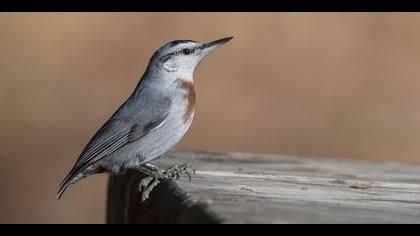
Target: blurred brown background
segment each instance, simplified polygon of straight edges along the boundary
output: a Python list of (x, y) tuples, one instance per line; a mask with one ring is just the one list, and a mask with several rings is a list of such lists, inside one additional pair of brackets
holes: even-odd
[(189, 132), (178, 147), (216, 151), (256, 152), (420, 163), (420, 92), (420, 14), (379, 13), (375, 14), (319, 14), (285, 13), (272, 14), (240, 13), (224, 14), (202, 13), (198, 14), (164, 13), (145, 14), (129, 13), (118, 14), (88, 13), (33, 14), (1, 13), (0, 18), (0, 168), (0, 223), (104, 223), (106, 176), (94, 176), (71, 189), (60, 202), (54, 199), (57, 186), (73, 165), (81, 150), (94, 133), (129, 95), (143, 72), (152, 53), (165, 42), (177, 39), (190, 39), (206, 41), (234, 35), (235, 39), (212, 54), (199, 66), (195, 74), (198, 101), (195, 120)]

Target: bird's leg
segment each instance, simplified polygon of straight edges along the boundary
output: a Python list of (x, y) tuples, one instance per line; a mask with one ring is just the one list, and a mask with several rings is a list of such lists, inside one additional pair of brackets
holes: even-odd
[(160, 182), (160, 181), (158, 178), (149, 176), (143, 179), (142, 179), (139, 185), (139, 190), (141, 193), (141, 198), (142, 202), (143, 202), (148, 199), (151, 192)]
[(143, 166), (149, 170), (155, 175), (159, 175), (157, 176), (161, 175), (162, 170), (157, 166), (150, 164), (146, 164)]
[(191, 182), (191, 175), (195, 174), (195, 171), (191, 165), (187, 163), (185, 163), (181, 165), (175, 165), (168, 168), (163, 171), (163, 176), (167, 179), (175, 180), (179, 180), (179, 179), (182, 175), (186, 175), (189, 179)]
[(162, 177), (162, 172), (160, 168), (156, 166), (149, 164), (145, 164), (138, 167), (138, 169), (142, 172), (148, 176), (144, 178), (140, 181), (139, 186), (139, 190), (142, 194), (141, 195), (142, 202), (143, 202), (148, 199), (149, 195), (154, 188), (155, 187), (160, 183), (161, 175)]
[(149, 164), (145, 164), (138, 167), (138, 169), (148, 176), (143, 178), (139, 184), (139, 190), (142, 194), (141, 198), (143, 202), (148, 199), (149, 196), (153, 189), (163, 180), (169, 179), (175, 181), (179, 180), (183, 176), (187, 176), (191, 182), (191, 175), (195, 174), (195, 171), (190, 164), (185, 163), (181, 165), (175, 165), (170, 167), (166, 169), (162, 169), (156, 166)]
[(145, 174), (149, 176), (152, 176), (158, 178), (162, 175), (162, 170), (158, 167), (151, 164), (143, 164), (145, 165), (140, 165), (137, 169)]

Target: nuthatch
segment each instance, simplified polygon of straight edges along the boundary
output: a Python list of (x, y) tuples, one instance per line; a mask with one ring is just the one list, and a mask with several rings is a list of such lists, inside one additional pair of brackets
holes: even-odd
[(145, 72), (133, 93), (106, 123), (99, 130), (84, 149), (74, 166), (61, 185), (57, 194), (58, 200), (69, 186), (91, 175), (104, 172), (118, 174), (129, 168), (146, 170), (153, 178), (166, 178), (179, 177), (179, 171), (187, 171), (188, 166), (184, 165), (161, 171), (147, 163), (160, 157), (180, 141), (192, 123), (196, 96), (193, 81), (193, 73), (198, 63), (213, 50), (229, 41), (233, 37), (228, 37), (208, 43), (202, 43), (189, 40), (177, 40), (166, 44), (154, 53)]

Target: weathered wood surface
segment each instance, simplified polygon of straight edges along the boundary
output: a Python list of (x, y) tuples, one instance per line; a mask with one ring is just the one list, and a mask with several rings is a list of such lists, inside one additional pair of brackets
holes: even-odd
[[(107, 223), (283, 223), (420, 223), (420, 166), (345, 160), (317, 159), (287, 156), (234, 153), (224, 154), (184, 151), (169, 152), (164, 158), (154, 163), (163, 167), (184, 162), (192, 164), (197, 171), (191, 182), (183, 178), (175, 184), (171, 181), (159, 185), (144, 204), (140, 203), (137, 186), (143, 174), (133, 171), (121, 176), (113, 176), (110, 180)], [(366, 185), (367, 189), (353, 188), (364, 183), (373, 183)]]

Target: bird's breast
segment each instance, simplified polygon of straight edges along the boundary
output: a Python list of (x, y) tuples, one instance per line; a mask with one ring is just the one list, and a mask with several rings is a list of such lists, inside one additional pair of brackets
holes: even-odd
[(182, 94), (181, 97), (183, 105), (183, 111), (182, 118), (184, 123), (188, 123), (192, 117), (194, 113), (194, 111), (196, 100), (196, 94), (195, 90), (194, 85), (191, 81), (183, 79), (178, 79), (177, 81), (178, 85), (178, 89), (180, 89)]

